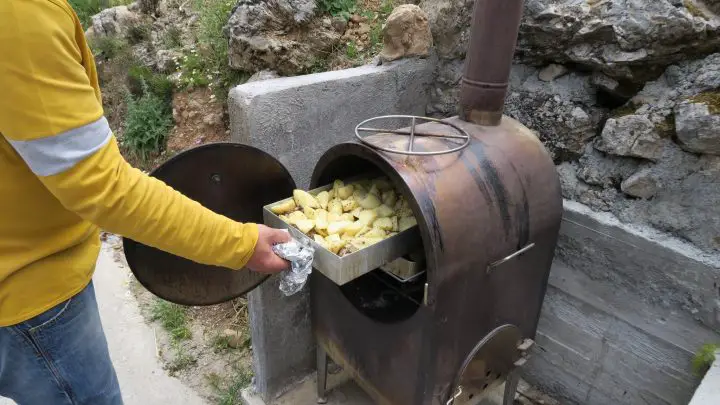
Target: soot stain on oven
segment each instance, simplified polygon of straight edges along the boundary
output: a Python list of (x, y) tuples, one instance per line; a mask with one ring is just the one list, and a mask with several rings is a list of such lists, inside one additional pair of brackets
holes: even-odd
[[(485, 145), (480, 141), (476, 141), (469, 146), (468, 150), (475, 156), (482, 171), (478, 171), (478, 169), (465, 159), (461, 159), (463, 163), (472, 175), (473, 179), (479, 190), (488, 201), (492, 201), (493, 199), (490, 193), (491, 190), (500, 212), (501, 221), (506, 235), (510, 233), (511, 229), (511, 219), (508, 204), (508, 194), (497, 169), (487, 157), (485, 150)], [(489, 190), (485, 183), (489, 184), (490, 190)], [(528, 204), (526, 198), (524, 203)]]
[(522, 193), (522, 205), (515, 205), (515, 213), (517, 217), (517, 224), (518, 242), (517, 249), (519, 250), (526, 246), (529, 242), (530, 235), (529, 226), (530, 219), (529, 210), (529, 205), (525, 185), (517, 169), (513, 163), (510, 160), (509, 163), (518, 178)]
[[(438, 197), (437, 190), (435, 186), (436, 177), (433, 171), (423, 169), (422, 164), (415, 163), (412, 157), (407, 160), (407, 167), (412, 169), (413, 176), (417, 182), (423, 185), (417, 192), (418, 197), (416, 200), (436, 242), (440, 252), (444, 252), (444, 243), (438, 219), (437, 213), (433, 199)], [(427, 151), (421, 145), (417, 145), (419, 151)], [(426, 176), (419, 175), (423, 172)], [(427, 159), (433, 157), (425, 157)]]

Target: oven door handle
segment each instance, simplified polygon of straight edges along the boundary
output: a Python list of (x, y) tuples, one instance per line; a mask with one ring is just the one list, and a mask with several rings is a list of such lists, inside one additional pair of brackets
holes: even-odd
[(462, 386), (458, 386), (458, 387), (455, 393), (446, 403), (446, 405), (453, 405), (454, 401), (460, 396), (462, 395)]
[(486, 273), (487, 271), (488, 275), (491, 272), (496, 268), (505, 263), (523, 254), (532, 249), (535, 245), (535, 243), (531, 243), (513, 253), (488, 265)]

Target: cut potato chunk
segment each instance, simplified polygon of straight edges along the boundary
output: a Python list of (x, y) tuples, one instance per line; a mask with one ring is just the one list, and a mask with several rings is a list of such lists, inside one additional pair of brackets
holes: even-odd
[(271, 207), (271, 211), (276, 214), (285, 214), (291, 212), (295, 210), (297, 206), (295, 201), (291, 199), (283, 203)]
[(329, 249), (329, 245), (323, 236), (322, 236), (318, 234), (314, 235), (314, 241), (324, 248), (327, 249)]
[(393, 216), (392, 218), (391, 216), (392, 227), (391, 231), (394, 232), (398, 232), (399, 230), (399, 219), (397, 216)]
[(316, 198), (322, 209), (327, 209), (328, 204), (330, 200), (330, 195), (328, 191), (321, 191), (316, 197)]
[(315, 211), (315, 228), (318, 230), (322, 230), (327, 229), (328, 223), (328, 212), (324, 210), (320, 209)]
[(320, 204), (314, 197), (305, 191), (297, 189), (293, 193), (293, 197), (295, 201), (298, 206), (304, 209), (305, 207), (314, 208), (320, 208)]
[(328, 205), (328, 210), (330, 213), (334, 213), (340, 215), (343, 213), (343, 208), (341, 200), (340, 200), (336, 198), (332, 200), (331, 200)]
[(381, 205), (374, 210), (377, 214), (377, 216), (381, 218), (386, 217), (391, 217), (394, 213), (393, 209), (386, 205)]
[(336, 180), (333, 182), (333, 186), (332, 191), (334, 195), (333, 194), (333, 198), (337, 197), (337, 193), (339, 189), (345, 186), (344, 182), (341, 180)]
[(354, 222), (355, 220), (355, 219), (351, 213), (345, 213), (339, 216), (341, 221), (345, 221)]
[(375, 227), (363, 235), (362, 236), (362, 237), (367, 238), (385, 238), (387, 234), (384, 230), (380, 228)]
[(376, 184), (375, 185), (374, 183), (368, 192), (368, 194), (376, 195), (374, 196), (380, 197), (381, 193)]
[(376, 219), (373, 223), (373, 228), (380, 229), (384, 231), (392, 231), (393, 229), (393, 222), (391, 218), (385, 217), (384, 218), (380, 218)]
[(418, 224), (417, 223), (415, 216), (410, 216), (408, 217), (401, 217), (399, 221), (399, 231), (403, 231), (408, 229)]
[(330, 235), (337, 234), (341, 234), (345, 232), (346, 228), (353, 224), (349, 221), (339, 221), (337, 222), (333, 222), (329, 224), (328, 225), (327, 230)]
[(366, 225), (359, 221), (357, 221), (352, 223), (344, 229), (345, 233), (346, 234), (350, 234), (348, 235), (354, 236), (358, 234)]
[(328, 242), (329, 250), (332, 252), (336, 254), (347, 244), (347, 241), (341, 239), (339, 235), (335, 234), (331, 234), (333, 235), (329, 235), (326, 239), (327, 244)]
[(288, 215), (288, 223), (293, 224), (291, 225), (296, 225), (298, 221), (306, 220), (308, 219), (304, 214), (302, 211), (294, 211)]
[(358, 203), (362, 208), (367, 209), (372, 209), (376, 208), (381, 205), (381, 202), (377, 195), (371, 193), (367, 193), (362, 199), (358, 200)]
[(344, 219), (342, 219), (342, 214), (339, 214), (331, 212), (328, 215), (327, 220), (328, 218), (328, 224), (334, 222), (340, 221)]
[(389, 207), (394, 207), (397, 201), (397, 196), (394, 190), (387, 190), (382, 193), (382, 200), (383, 204)]
[(358, 218), (360, 217), (360, 213), (364, 210), (360, 207), (358, 207), (352, 211), (352, 215), (356, 218)]
[(350, 198), (353, 194), (353, 189), (354, 189), (352, 185), (342, 187), (336, 190), (336, 198), (345, 199)]
[(296, 225), (299, 230), (306, 234), (308, 233), (314, 228), (315, 224), (313, 220), (309, 219), (304, 219), (306, 220), (301, 220), (297, 221), (295, 225)]
[(303, 210), (303, 212), (308, 219), (314, 219), (316, 216), (316, 210), (312, 208), (306, 207)]
[(375, 211), (371, 210), (364, 210), (359, 213), (359, 217), (358, 220), (364, 224), (366, 225), (370, 225), (377, 217), (377, 213)]
[(378, 190), (383, 191), (391, 190), (393, 188), (391, 183), (388, 178), (384, 177), (381, 177), (376, 179), (372, 182), (373, 184)]
[(356, 200), (352, 199), (347, 199), (341, 201), (343, 211), (346, 212), (350, 212), (354, 210), (359, 207), (358, 203)]

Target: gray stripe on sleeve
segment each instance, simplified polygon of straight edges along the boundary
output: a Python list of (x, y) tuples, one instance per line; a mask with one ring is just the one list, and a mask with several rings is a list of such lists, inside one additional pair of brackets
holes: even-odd
[(37, 176), (49, 176), (58, 174), (70, 169), (105, 146), (111, 138), (112, 134), (106, 117), (102, 117), (94, 122), (50, 137), (27, 141), (8, 141), (28, 165)]

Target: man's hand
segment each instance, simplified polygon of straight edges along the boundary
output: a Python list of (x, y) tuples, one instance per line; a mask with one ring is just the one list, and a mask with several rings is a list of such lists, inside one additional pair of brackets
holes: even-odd
[(270, 228), (264, 225), (258, 224), (258, 240), (253, 254), (246, 267), (253, 271), (263, 273), (276, 273), (290, 268), (289, 262), (281, 258), (274, 253), (272, 249), (273, 245), (288, 242), (292, 239), (288, 232), (281, 230)]

